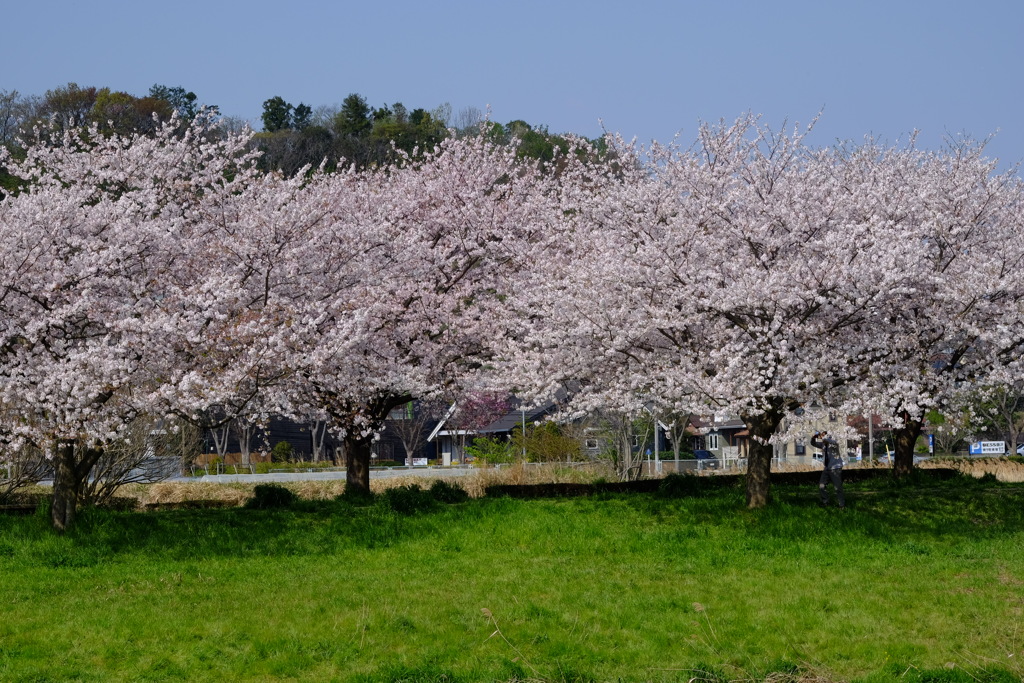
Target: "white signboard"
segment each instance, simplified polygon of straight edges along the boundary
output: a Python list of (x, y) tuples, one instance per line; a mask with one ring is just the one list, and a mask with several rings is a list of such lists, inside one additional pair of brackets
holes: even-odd
[(983, 441), (970, 444), (970, 454), (975, 455), (1000, 455), (1004, 454), (1006, 450), (1004, 441)]

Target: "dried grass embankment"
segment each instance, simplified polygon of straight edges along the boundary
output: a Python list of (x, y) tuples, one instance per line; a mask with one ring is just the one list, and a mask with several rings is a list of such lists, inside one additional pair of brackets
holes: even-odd
[[(550, 483), (589, 483), (601, 478), (615, 478), (611, 471), (602, 467), (569, 467), (562, 465), (515, 465), (501, 468), (482, 468), (470, 475), (453, 477), (437, 476), (398, 476), (371, 480), (371, 490), (378, 493), (389, 488), (414, 484), (428, 489), (435, 480), (443, 480), (458, 484), (473, 498), (483, 497), (487, 486)], [(127, 486), (118, 491), (118, 498), (124, 500), (134, 499), (138, 508), (153, 509), (176, 507), (227, 507), (244, 505), (252, 496), (256, 483), (161, 482), (156, 484)], [(292, 491), (300, 498), (308, 500), (329, 500), (344, 493), (345, 483), (343, 479), (274, 483)]]
[[(577, 483), (591, 483), (600, 479), (613, 481), (617, 478), (609, 469), (597, 466), (582, 468), (559, 465), (515, 465), (501, 468), (482, 468), (470, 475), (454, 477), (436, 476), (400, 476), (371, 480), (371, 488), (376, 494), (388, 488), (416, 484), (426, 489), (437, 479), (459, 484), (474, 498), (483, 497), (488, 486)], [(139, 509), (155, 509), (177, 507), (225, 507), (242, 506), (252, 497), (255, 483), (242, 483), (163, 482), (155, 484), (126, 486), (118, 492), (118, 498), (130, 506), (131, 499)], [(923, 469), (948, 468), (979, 478), (991, 473), (1001, 482), (1024, 482), (1024, 463), (1002, 458), (947, 458), (941, 457), (921, 462), (917, 466)], [(329, 500), (344, 492), (344, 479), (278, 483), (305, 500)], [(792, 465), (775, 470), (781, 473), (816, 470), (811, 465)], [(869, 469), (865, 464), (856, 469)]]
[(1006, 458), (995, 457), (987, 458), (964, 458), (940, 457), (921, 462), (918, 466), (925, 469), (936, 468), (952, 468), (964, 474), (979, 478), (991, 473), (999, 482), (1016, 483), (1024, 482), (1024, 463)]

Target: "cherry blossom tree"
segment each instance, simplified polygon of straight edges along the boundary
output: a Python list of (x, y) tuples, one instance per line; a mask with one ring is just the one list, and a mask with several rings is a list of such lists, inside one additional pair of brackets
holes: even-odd
[(566, 381), (582, 377), (587, 406), (603, 403), (632, 411), (652, 401), (666, 411), (740, 414), (753, 436), (748, 461), (747, 504), (758, 507), (767, 501), (772, 437), (787, 411), (829, 392), (836, 378), (846, 377), (847, 358), (858, 349), (842, 332), (864, 318), (875, 285), (858, 292), (862, 280), (848, 276), (860, 263), (856, 232), (843, 224), (837, 212), (832, 178), (813, 171), (822, 160), (803, 145), (801, 134), (776, 134), (746, 117), (732, 126), (702, 127), (698, 142), (690, 151), (661, 146), (645, 151), (646, 163), (638, 151), (619, 145), (617, 168), (608, 171), (592, 201), (585, 202), (562, 244), (571, 244), (569, 255), (548, 260), (557, 270), (541, 277), (559, 284), (526, 307), (545, 311), (527, 344), (542, 351), (543, 374)]
[(962, 140), (943, 150), (881, 149), (871, 143), (839, 157), (837, 164), (850, 184), (857, 183), (863, 219), (871, 225), (878, 255), (895, 254), (899, 258), (887, 262), (893, 273), (888, 298), (878, 310), (870, 340), (873, 345), (866, 380), (859, 385), (859, 402), (869, 404), (893, 424), (896, 450), (894, 468), (899, 476), (911, 471), (915, 445), (929, 411), (958, 412), (961, 399), (973, 389), (1013, 381), (1021, 376), (1020, 358), (1024, 350), (1024, 282), (1019, 274), (1024, 261), (1021, 208), (1024, 197), (1020, 178), (1013, 172), (996, 174), (996, 161), (984, 158), (984, 145)]
[(391, 409), (417, 397), (490, 386), (539, 401), (571, 387), (573, 412), (607, 408), (629, 416), (653, 405), (659, 414), (739, 414), (750, 432), (746, 504), (755, 508), (768, 503), (772, 443), (784, 418), (800, 406), (888, 416), (897, 431), (897, 472), (910, 470), (914, 442), (928, 411), (948, 406), (972, 387), (1019, 382), (1024, 348), (1022, 187), (1014, 174), (997, 175), (980, 145), (962, 144), (937, 153), (868, 144), (813, 149), (800, 131), (777, 132), (745, 116), (732, 125), (702, 126), (694, 145), (641, 148), (613, 139), (611, 154), (599, 155), (576, 141), (549, 164), (518, 160), (515, 149), (489, 143), (485, 137), (452, 139), (381, 169), (302, 172), (290, 178), (257, 172), (245, 135), (215, 133), (201, 117), (186, 128), (172, 121), (151, 136), (101, 136), (97, 130), (40, 131), (51, 144), (26, 146), (26, 159), (0, 158), (25, 189), (0, 200), (0, 433), (8, 453), (31, 448), (51, 455), (57, 468), (52, 521), (59, 530), (71, 525), (86, 480), (108, 446), (143, 415), (174, 416), (208, 428), (277, 413), (326, 421), (344, 441), (349, 487), (368, 490), (371, 447)]
[[(23, 191), (0, 200), (0, 279), (0, 394), (5, 405), (0, 433), (9, 448), (27, 443), (53, 456), (55, 468), (53, 525), (62, 530), (73, 522), (84, 481), (103, 454), (104, 445), (116, 439), (131, 422), (151, 408), (151, 397), (168, 382), (190, 377), (188, 371), (165, 364), (164, 335), (175, 316), (184, 317), (206, 305), (181, 306), (193, 296), (179, 287), (189, 281), (199, 259), (204, 220), (196, 220), (196, 205), (216, 203), (249, 181), (243, 137), (211, 136), (206, 121), (198, 121), (182, 134), (171, 121), (153, 136), (101, 136), (94, 130), (41, 131), (52, 143), (28, 145), (26, 159), (2, 159), (12, 174), (26, 182)], [(205, 319), (216, 320), (218, 311), (206, 308)]]
[(459, 386), (485, 362), (489, 340), (505, 331), (510, 321), (501, 300), (516, 283), (510, 250), (529, 240), (558, 215), (545, 190), (551, 179), (534, 165), (518, 161), (512, 148), (493, 145), (482, 138), (448, 139), (421, 159), (378, 170), (335, 174), (324, 183), (321, 201), (329, 214), (311, 241), (291, 254), (300, 263), (318, 254), (323, 268), (307, 282), (301, 298), (295, 301), (296, 317), (310, 322), (292, 334), (293, 389), (288, 396), (293, 412), (304, 413), (303, 402), (330, 415), (332, 426), (344, 438), (348, 487), (369, 490), (370, 449), (390, 410), (416, 397), (428, 397)]
[(550, 393), (555, 384), (577, 383), (576, 405), (589, 410), (607, 404), (627, 411), (652, 400), (662, 410), (740, 415), (751, 434), (747, 476), (747, 504), (756, 508), (768, 502), (772, 442), (785, 415), (803, 405), (861, 412), (868, 403), (911, 425), (952, 386), (1020, 362), (1019, 271), (1019, 181), (995, 175), (974, 149), (920, 156), (913, 148), (880, 148), (872, 144), (851, 148), (811, 149), (800, 132), (778, 133), (745, 116), (733, 125), (703, 126), (692, 148), (660, 147), (640, 151), (618, 141), (616, 163), (602, 174), (591, 168), (579, 185), (589, 195), (542, 245), (546, 258), (534, 258), (533, 283), (514, 302), (528, 329), (507, 350), (509, 373), (528, 378), (535, 394)]

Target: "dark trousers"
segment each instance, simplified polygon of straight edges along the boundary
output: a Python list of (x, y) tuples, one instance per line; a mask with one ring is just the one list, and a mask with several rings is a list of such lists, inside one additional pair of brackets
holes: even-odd
[(842, 469), (824, 469), (821, 474), (819, 481), (819, 491), (822, 504), (826, 506), (829, 502), (827, 487), (830, 480), (835, 490), (835, 494), (839, 507), (845, 507), (845, 501), (842, 484)]

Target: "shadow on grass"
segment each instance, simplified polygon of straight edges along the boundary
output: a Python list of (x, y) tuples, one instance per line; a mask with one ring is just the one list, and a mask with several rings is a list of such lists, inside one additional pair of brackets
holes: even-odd
[(942, 471), (924, 470), (902, 480), (889, 475), (854, 478), (845, 485), (847, 508), (819, 507), (818, 473), (805, 473), (804, 482), (791, 478), (790, 483), (773, 483), (772, 501), (765, 509), (745, 509), (742, 477), (729, 486), (713, 477), (668, 477), (658, 495), (597, 495), (594, 500), (615, 498), (654, 522), (673, 519), (691, 524), (698, 532), (702, 529), (775, 545), (803, 542), (812, 537), (824, 543), (857, 537), (901, 545), (929, 543), (933, 541), (976, 540), (1011, 537), (1024, 531), (1024, 486), (1008, 484)]
[(86, 567), (114, 557), (138, 554), (172, 560), (187, 560), (220, 557), (322, 555), (350, 548), (370, 548), (389, 547), (407, 536), (416, 521), (403, 517), (385, 505), (356, 506), (344, 501), (309, 502), (299, 501), (285, 508), (257, 509), (188, 509), (153, 512), (125, 512), (100, 509), (83, 509), (74, 528), (61, 537), (51, 530), (44, 505), (34, 517), (0, 517), (0, 559), (20, 557), (45, 566), (60, 567)]
[(112, 558), (137, 554), (172, 560), (189, 560), (216, 557), (327, 555), (350, 549), (386, 548), (407, 540), (445, 533), (454, 526), (505, 516), (514, 508), (528, 512), (531, 505), (556, 506), (581, 513), (624, 506), (675, 537), (710, 530), (729, 541), (776, 547), (817, 539), (865, 538), (903, 548), (925, 550), (933, 540), (998, 538), (1024, 532), (1024, 488), (965, 477), (936, 477), (922, 471), (909, 481), (878, 478), (847, 484), (848, 510), (817, 508), (817, 484), (774, 484), (772, 504), (761, 510), (744, 509), (742, 480), (727, 482), (714, 477), (678, 477), (657, 493), (601, 493), (572, 501), (517, 501), (506, 498), (474, 500), (453, 505), (425, 499), (427, 491), (409, 490), (367, 501), (269, 501), (255, 509), (185, 509), (143, 513), (92, 509), (83, 510), (78, 525), (63, 537), (51, 532), (45, 507), (30, 517), (0, 516), (0, 561), (26, 561), (30, 564), (57, 567), (87, 567)]

